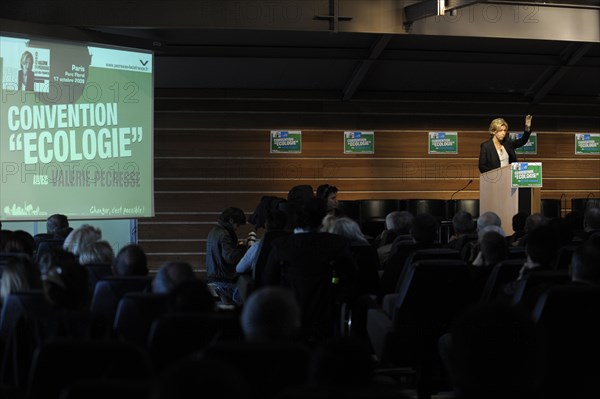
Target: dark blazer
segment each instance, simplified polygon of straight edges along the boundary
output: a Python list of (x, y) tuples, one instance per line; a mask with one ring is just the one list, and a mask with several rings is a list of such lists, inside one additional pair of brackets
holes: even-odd
[[(339, 235), (321, 232), (297, 233), (274, 241), (261, 279), (265, 285), (280, 285), (290, 288), (294, 293), (302, 310), (302, 333), (305, 338), (320, 340), (333, 334), (335, 304), (351, 299), (354, 295), (356, 276), (356, 264), (347, 239)], [(338, 282), (333, 283), (334, 272)]]
[[(482, 143), (480, 148), (479, 165), (479, 169), (481, 174), (500, 167), (500, 160), (493, 142), (491, 138), (490, 139)], [(522, 136), (522, 137), (516, 140), (511, 140), (506, 137), (502, 144), (507, 152), (509, 159), (509, 164), (517, 161), (515, 149), (519, 148), (526, 144), (530, 137), (531, 131), (525, 131)]]
[[(34, 72), (30, 70), (27, 74), (27, 81), (25, 89), (25, 91), (33, 91), (34, 89), (34, 83), (35, 77)], [(19, 70), (18, 73), (18, 90), (21, 90), (23, 83), (23, 70)]]

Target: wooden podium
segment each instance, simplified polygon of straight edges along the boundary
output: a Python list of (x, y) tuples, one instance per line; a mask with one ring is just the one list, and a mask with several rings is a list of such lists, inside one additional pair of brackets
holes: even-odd
[(512, 188), (512, 183), (511, 164), (489, 171), (480, 175), (480, 215), (488, 211), (494, 212), (501, 218), (503, 231), (508, 235), (513, 234), (512, 223), (512, 217), (520, 211), (530, 214), (540, 212), (541, 204), (540, 187)]

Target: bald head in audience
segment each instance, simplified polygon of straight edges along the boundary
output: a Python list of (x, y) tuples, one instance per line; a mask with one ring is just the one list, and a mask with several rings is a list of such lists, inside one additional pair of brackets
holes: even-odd
[(176, 288), (185, 282), (194, 281), (196, 278), (191, 265), (185, 262), (167, 262), (161, 266), (154, 279), (152, 284), (153, 292), (160, 294), (169, 294)]
[(293, 339), (298, 332), (301, 324), (301, 312), (300, 307), (292, 291), (283, 287), (273, 286), (268, 286), (259, 289), (251, 294), (245, 303), (242, 310), (241, 317), (241, 324), (244, 335), (248, 341), (266, 341)]
[(123, 247), (118, 253), (113, 264), (113, 274), (117, 276), (128, 276), (137, 275), (144, 276), (148, 274), (147, 259), (145, 252), (138, 244), (130, 244)]

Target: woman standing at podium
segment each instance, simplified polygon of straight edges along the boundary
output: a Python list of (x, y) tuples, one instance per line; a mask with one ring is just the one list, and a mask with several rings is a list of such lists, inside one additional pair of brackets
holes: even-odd
[(525, 120), (525, 126), (523, 135), (518, 140), (511, 140), (508, 136), (508, 125), (503, 118), (496, 118), (490, 124), (489, 129), (490, 139), (481, 144), (479, 160), (479, 169), (482, 174), (489, 171), (509, 164), (517, 161), (515, 149), (519, 148), (526, 144), (529, 139), (531, 132), (531, 127), (532, 115), (526, 115)]

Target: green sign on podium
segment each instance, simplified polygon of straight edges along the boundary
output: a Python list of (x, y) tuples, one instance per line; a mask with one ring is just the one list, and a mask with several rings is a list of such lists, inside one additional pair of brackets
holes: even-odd
[(512, 188), (531, 187), (542, 187), (542, 162), (516, 162), (511, 164), (511, 172)]

